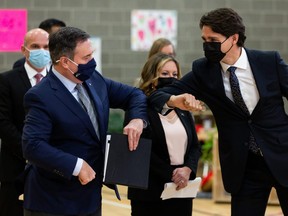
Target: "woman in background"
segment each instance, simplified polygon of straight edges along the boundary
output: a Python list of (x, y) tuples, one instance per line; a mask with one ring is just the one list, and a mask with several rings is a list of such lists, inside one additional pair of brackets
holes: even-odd
[(176, 55), (175, 49), (171, 41), (165, 38), (160, 38), (156, 40), (155, 40), (152, 45), (149, 52), (148, 57), (148, 59), (153, 55), (160, 52), (163, 53), (170, 55), (172, 55), (174, 58)]
[[(165, 38), (158, 38), (158, 39), (154, 41), (149, 51), (148, 55), (148, 59), (152, 56), (157, 53), (163, 53), (175, 57), (176, 55), (175, 49), (171, 41)], [(137, 77), (134, 82), (134, 86), (139, 87), (140, 77)]]
[[(192, 212), (192, 198), (175, 198), (164, 200), (160, 198), (162, 192), (164, 188), (164, 184), (168, 182), (173, 182), (177, 185), (177, 189), (181, 189), (187, 186), (188, 180), (193, 180), (196, 176), (196, 172), (198, 161), (200, 154), (200, 147), (198, 143), (197, 136), (195, 131), (194, 122), (190, 112), (177, 109), (171, 110), (166, 116), (162, 116), (153, 109), (148, 107), (149, 125), (142, 133), (142, 137), (148, 138), (152, 139), (152, 148), (150, 165), (149, 184), (148, 190), (132, 188), (128, 188), (128, 197), (131, 201), (132, 216), (163, 215), (168, 216), (172, 215), (185, 216), (191, 216)], [(140, 84), (139, 88), (148, 96), (155, 90), (173, 82), (181, 77), (181, 73), (179, 64), (173, 56), (161, 53), (157, 53), (148, 59), (142, 70)]]

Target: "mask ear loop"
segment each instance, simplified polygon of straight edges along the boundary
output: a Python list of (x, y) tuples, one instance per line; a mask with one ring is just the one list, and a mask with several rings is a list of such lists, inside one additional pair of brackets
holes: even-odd
[(228, 37), (222, 42), (220, 43), (222, 44), (226, 41), (227, 41), (230, 36)]
[[(70, 61), (76, 65), (78, 68), (78, 64), (72, 60), (68, 58), (65, 58)], [(67, 68), (73, 75), (78, 71), (74, 72), (68, 67), (68, 66), (67, 64)], [(55, 61), (57, 62), (55, 63), (58, 63), (62, 60), (59, 59)]]
[(66, 58), (73, 63), (78, 67), (80, 65), (78, 64), (69, 58)]
[[(226, 55), (230, 50), (231, 50), (234, 45), (233, 42), (231, 46), (228, 50), (228, 51), (225, 52)], [(227, 37), (222, 43), (221, 41), (221, 46), (226, 40), (227, 42), (228, 38), (232, 37), (231, 36)]]

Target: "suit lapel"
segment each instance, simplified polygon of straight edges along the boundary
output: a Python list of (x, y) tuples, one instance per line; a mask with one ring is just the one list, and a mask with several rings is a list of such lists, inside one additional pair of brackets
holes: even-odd
[(220, 64), (215, 64), (212, 68), (212, 72), (215, 76), (214, 78), (215, 80), (216, 90), (219, 89), (219, 93), (223, 96), (224, 94), (226, 97), (225, 90), (223, 82), (222, 72)]
[(68, 109), (76, 115), (87, 128), (93, 136), (97, 137), (96, 133), (88, 115), (74, 97), (62, 83), (54, 74), (53, 72), (49, 72), (48, 76), (46, 77), (50, 80), (51, 88), (54, 89), (54, 93), (55, 95), (66, 107)]
[[(185, 111), (179, 109), (175, 109), (175, 111), (177, 114), (177, 115), (182, 123), (187, 134), (188, 140), (187, 145), (188, 143), (186, 153), (190, 151), (189, 150), (191, 147), (191, 143), (193, 143), (193, 133), (192, 135), (193, 130), (191, 130), (191, 125), (192, 123), (187, 115), (190, 115), (190, 113), (184, 112)], [(192, 120), (192, 117), (191, 118)]]
[(32, 87), (28, 76), (26, 71), (23, 65), (18, 71), (20, 79), (22, 80), (24, 84), (27, 89), (27, 90), (31, 88)]
[(153, 133), (156, 137), (157, 135), (157, 144), (162, 151), (163, 155), (165, 155), (166, 158), (169, 158), (169, 154), (167, 145), (166, 144), (165, 134), (164, 129), (161, 123), (160, 116), (159, 118), (159, 113), (154, 110), (150, 108), (149, 107), (147, 113), (148, 115), (150, 120), (151, 128), (153, 128)]
[(219, 94), (219, 98), (222, 98), (227, 105), (228, 106), (230, 107), (229, 110), (234, 111), (232, 112), (240, 114), (244, 116), (246, 116), (245, 115), (239, 106), (238, 106), (226, 96), (226, 94), (223, 81), (222, 73), (222, 69), (220, 63), (216, 63), (218, 64), (211, 64), (209, 68), (209, 76), (212, 83), (212, 87), (211, 92), (215, 92), (218, 97)]
[[(259, 100), (255, 108), (254, 109), (252, 114), (257, 111), (258, 107), (260, 106), (262, 102), (261, 98), (266, 94), (265, 82), (262, 78), (262, 71), (266, 70), (263, 68), (263, 64), (257, 64), (258, 60), (258, 56), (252, 51), (245, 49), (247, 54), (248, 59), (256, 85), (259, 95)], [(261, 83), (260, 81), (261, 79)]]

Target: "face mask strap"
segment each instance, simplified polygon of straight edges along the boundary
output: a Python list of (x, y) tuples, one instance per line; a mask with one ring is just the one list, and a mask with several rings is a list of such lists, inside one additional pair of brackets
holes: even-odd
[[(232, 48), (233, 46), (233, 43), (230, 48), (229, 47), (228, 51), (225, 52), (226, 55)], [(227, 37), (222, 43), (221, 41), (221, 46), (226, 40), (227, 42), (228, 38), (232, 37), (231, 36)]]
[(80, 65), (78, 64), (69, 58), (66, 58), (73, 63), (78, 67)]
[[(67, 58), (69, 61), (73, 63), (78, 67), (78, 64), (69, 58)], [(74, 75), (76, 73), (78, 72), (74, 72), (68, 67), (66, 68)], [(56, 60), (56, 63), (59, 63), (60, 61), (60, 59)]]
[(228, 37), (222, 42), (220, 43), (222, 44), (226, 41), (227, 41), (229, 37)]

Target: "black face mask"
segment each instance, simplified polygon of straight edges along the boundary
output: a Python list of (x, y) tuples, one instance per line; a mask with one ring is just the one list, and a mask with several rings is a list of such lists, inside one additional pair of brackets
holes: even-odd
[(203, 48), (205, 55), (205, 56), (209, 61), (214, 62), (214, 63), (219, 62), (223, 59), (226, 54), (221, 51), (221, 42), (204, 42), (203, 44)]
[(156, 89), (158, 89), (166, 86), (175, 82), (177, 79), (173, 77), (166, 78), (162, 77), (159, 77), (158, 79), (158, 83), (156, 87)]
[(225, 53), (224, 54), (221, 50), (221, 44), (222, 44), (230, 37), (228, 37), (222, 42), (204, 42), (203, 44), (203, 48), (205, 55), (206, 58), (210, 61), (215, 63), (220, 62), (231, 49), (233, 47), (233, 43), (231, 46), (229, 50)]

